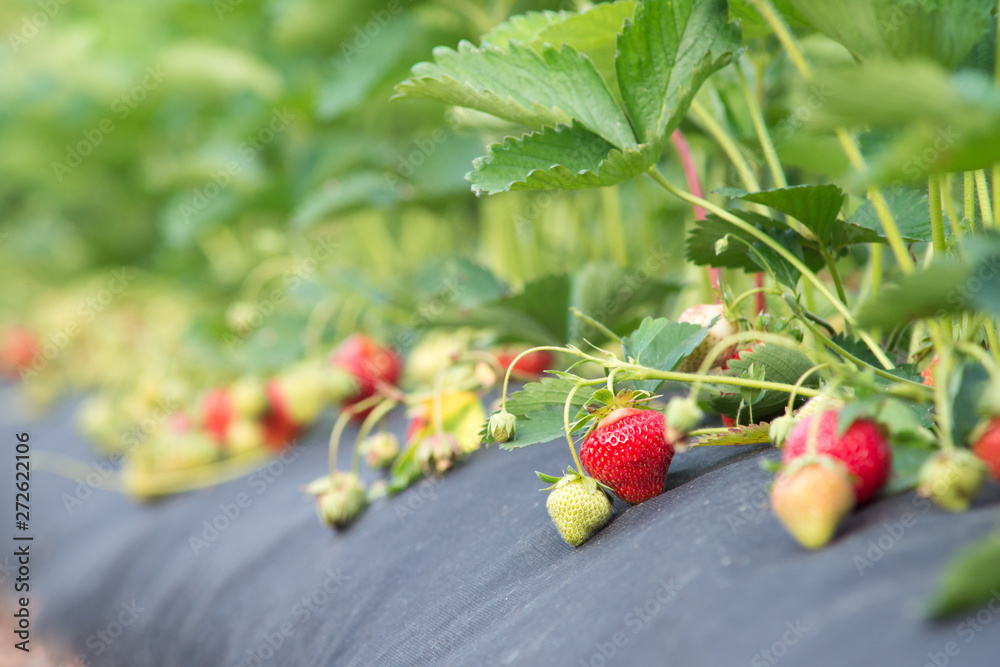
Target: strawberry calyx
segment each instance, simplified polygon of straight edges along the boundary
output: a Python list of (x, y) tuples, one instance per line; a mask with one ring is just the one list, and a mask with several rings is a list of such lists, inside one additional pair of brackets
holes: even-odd
[(587, 492), (592, 494), (599, 488), (603, 490), (610, 498), (614, 498), (612, 489), (594, 478), (576, 471), (571, 467), (567, 467), (566, 471), (563, 476), (559, 477), (550, 475), (537, 471), (536, 474), (542, 482), (550, 485), (539, 490), (542, 491), (549, 491), (561, 488), (571, 483), (578, 481), (582, 481)]
[(653, 409), (644, 404), (658, 397), (647, 392), (639, 390), (623, 390), (613, 395), (610, 390), (604, 389), (593, 394), (594, 403), (587, 405), (584, 409), (586, 413), (576, 424), (574, 431), (589, 424), (586, 434), (588, 435), (596, 429), (608, 426), (628, 416), (644, 410)]

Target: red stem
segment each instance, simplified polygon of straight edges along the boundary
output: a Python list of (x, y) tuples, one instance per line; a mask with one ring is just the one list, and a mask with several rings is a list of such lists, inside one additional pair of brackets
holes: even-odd
[[(685, 176), (688, 188), (691, 193), (699, 198), (703, 198), (703, 191), (689, 146), (680, 130), (675, 130), (671, 136), (671, 141), (678, 154)], [(716, 303), (721, 302), (720, 273), (719, 268), (709, 267), (709, 277), (716, 296)], [(694, 205), (694, 214), (696, 221), (703, 221), (706, 216), (705, 211), (702, 207)]]

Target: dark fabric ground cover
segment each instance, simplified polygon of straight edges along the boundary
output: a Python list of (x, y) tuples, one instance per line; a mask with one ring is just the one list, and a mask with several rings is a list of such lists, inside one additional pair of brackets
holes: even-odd
[[(704, 448), (676, 456), (669, 477), (670, 492), (636, 507), (616, 506), (615, 521), (578, 550), (563, 543), (547, 516), (535, 469), (556, 474), (570, 461), (564, 444), (539, 445), (517, 452), (481, 451), (441, 481), (420, 483), (399, 496), (376, 502), (352, 528), (338, 532), (321, 526), (300, 487), (323, 472), (328, 421), (304, 437), (304, 446), (263, 474), (150, 505), (137, 505), (122, 496), (99, 490), (69, 514), (62, 499), (77, 483), (40, 472), (32, 476), (34, 636), (65, 648), (83, 664), (131, 667), (385, 665), (709, 665), (998, 665), (1000, 617), (989, 610), (935, 624), (919, 620), (920, 609), (942, 565), (958, 546), (991, 530), (1000, 506), (1000, 488), (993, 483), (967, 514), (951, 516), (908, 493), (863, 507), (833, 544), (819, 553), (806, 553), (785, 534), (764, 505), (769, 477), (759, 462), (778, 453), (770, 448)], [(28, 423), (33, 447), (89, 460), (92, 456), (71, 425), (72, 405), (66, 404), (40, 422)], [(205, 521), (225, 527), (195, 553), (190, 537), (204, 537)], [(238, 517), (221, 520), (242, 494), (246, 496)], [(0, 482), (3, 498), (13, 498), (12, 473)], [(19, 426), (7, 418), (2, 438), (9, 442)], [(5, 545), (10, 545), (6, 519), (0, 530)]]

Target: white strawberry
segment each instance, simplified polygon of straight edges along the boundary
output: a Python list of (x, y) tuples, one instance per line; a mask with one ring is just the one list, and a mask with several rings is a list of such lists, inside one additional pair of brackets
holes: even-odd
[[(703, 342), (683, 360), (678, 365), (676, 370), (680, 372), (696, 372), (711, 349), (717, 344), (726, 338), (738, 332), (737, 326), (725, 318), (723, 305), (699, 304), (684, 311), (678, 318), (678, 322), (694, 324), (705, 327), (718, 317), (718, 321), (712, 326)], [(735, 344), (717, 356), (713, 364), (713, 368), (722, 366), (732, 355), (736, 350)]]

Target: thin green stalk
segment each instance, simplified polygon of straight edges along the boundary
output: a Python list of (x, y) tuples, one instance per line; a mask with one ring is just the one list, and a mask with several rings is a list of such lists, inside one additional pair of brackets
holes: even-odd
[(994, 219), (986, 177), (984, 169), (975, 171), (975, 178), (978, 194), (980, 211), (985, 229), (994, 227)]
[(820, 370), (834, 366), (834, 365), (831, 361), (815, 366), (801, 375), (797, 381), (792, 392), (790, 393), (788, 402), (786, 406), (786, 414), (790, 416), (793, 410), (794, 402), (805, 381), (813, 374)]
[(820, 243), (817, 247), (833, 278), (839, 299), (847, 305), (847, 299), (842, 280), (836, 265), (836, 261), (830, 254), (824, 244)]
[(627, 250), (625, 242), (626, 236), (622, 219), (619, 191), (617, 187), (606, 187), (601, 189), (603, 219), (605, 227), (605, 239), (614, 261), (621, 266), (628, 266)]
[(957, 240), (961, 240), (963, 235), (952, 193), (954, 183), (953, 178), (954, 174), (950, 172), (940, 177), (941, 181), (942, 200), (947, 214), (951, 223), (951, 230)]
[[(942, 449), (947, 452), (952, 452), (955, 448), (952, 432), (952, 413), (947, 382), (940, 382), (934, 387), (935, 397), (935, 412), (940, 433)], [(952, 362), (952, 354), (950, 349), (939, 349), (938, 353), (940, 358), (939, 367), (939, 377), (945, 378), (950, 377)]]
[[(689, 203), (698, 205), (733, 224), (738, 228), (753, 236), (768, 246), (798, 270), (838, 311), (851, 326), (856, 325), (856, 320), (844, 303), (837, 298), (818, 277), (797, 257), (768, 235), (725, 210), (706, 200), (681, 190), (669, 182), (654, 166), (646, 173), (669, 193)], [(879, 360), (888, 370), (894, 367), (881, 349), (867, 333), (859, 330), (858, 334)]]
[(714, 118), (702, 105), (695, 100), (691, 104), (690, 109), (694, 115), (723, 150), (736, 169), (742, 183), (748, 192), (758, 192), (761, 188), (751, 168), (742, 154), (734, 139)]
[(569, 419), (569, 415), (572, 404), (572, 400), (575, 395), (582, 387), (597, 383), (604, 383), (604, 378), (599, 380), (578, 382), (569, 393), (564, 405), (564, 428), (568, 445), (571, 451), (577, 470), (581, 475), (585, 472), (575, 446), (573, 442)]
[(928, 176), (928, 194), (932, 239), (932, 245), (936, 256), (944, 256), (946, 249), (946, 239), (942, 211), (941, 190), (939, 181), (935, 173)]
[(784, 48), (790, 60), (802, 76), (809, 82), (814, 78), (809, 64), (794, 37), (791, 33), (787, 25), (775, 9), (769, 0), (749, 0), (753, 6), (769, 25)]
[(984, 323), (984, 328), (986, 332), (987, 340), (992, 354), (997, 364), (1000, 365), (1000, 338), (997, 333), (998, 321), (994, 319)]
[(350, 418), (357, 413), (374, 406), (379, 402), (386, 399), (381, 395), (375, 395), (361, 401), (342, 411), (334, 425), (331, 434), (328, 450), (328, 462), (329, 472), (331, 476), (337, 472), (337, 458), (340, 440)]
[(510, 377), (519, 360), (528, 354), (538, 351), (548, 351), (568, 353), (573, 353), (574, 351), (563, 347), (553, 346), (540, 346), (526, 350), (516, 356), (507, 368), (504, 380), (501, 404), (501, 411), (506, 411), (506, 405), (508, 394), (508, 389)]
[(881, 244), (870, 244), (871, 254), (871, 278), (870, 297), (875, 298), (880, 291), (883, 274), (883, 248)]
[[(722, 375), (702, 375), (690, 373), (657, 370), (635, 365), (622, 365), (630, 380), (640, 380), (656, 379), (668, 381), (687, 383), (698, 382), (705, 384), (718, 384), (730, 386), (744, 387), (788, 393), (795, 387), (789, 384), (763, 381), (759, 381)], [(816, 390), (804, 388), (798, 392), (805, 396), (815, 396), (822, 393)]]
[(777, 187), (783, 188), (787, 186), (787, 182), (773, 143), (766, 126), (761, 108), (755, 95), (749, 86), (741, 69), (737, 63), (736, 70), (740, 85), (745, 97), (756, 132), (772, 177)]
[(886, 370), (880, 369), (866, 362), (852, 354), (836, 343), (822, 331), (822, 329), (806, 317), (799, 317), (800, 321), (818, 338), (829, 348), (835, 352), (860, 368), (869, 369), (882, 378), (895, 382), (907, 384), (925, 391), (929, 390), (928, 386), (913, 382), (887, 372)]
[(955, 344), (956, 350), (977, 360), (987, 371), (995, 381), (1000, 381), (1000, 367), (989, 353), (978, 345), (964, 341), (960, 341)]
[(969, 230), (974, 230), (975, 202), (975, 185), (974, 172), (966, 171), (963, 176), (964, 212), (962, 224), (967, 225)]
[(356, 440), (352, 458), (351, 473), (357, 475), (360, 465), (360, 461), (361, 445), (368, 436), (374, 426), (391, 410), (399, 404), (395, 400), (391, 399), (387, 399), (375, 407), (365, 419), (360, 428)]
[(781, 294), (781, 292), (775, 288), (761, 287), (759, 288), (753, 288), (746, 291), (741, 294), (728, 305), (733, 312), (738, 311), (738, 307), (741, 302), (759, 293), (774, 295), (776, 296)]

